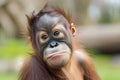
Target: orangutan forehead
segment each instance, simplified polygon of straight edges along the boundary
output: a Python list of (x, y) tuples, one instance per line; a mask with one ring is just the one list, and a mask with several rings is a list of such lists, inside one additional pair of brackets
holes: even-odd
[(38, 29), (41, 28), (46, 28), (51, 27), (58, 23), (59, 19), (59, 17), (54, 17), (48, 15), (48, 14), (44, 14), (46, 15), (41, 16), (38, 21), (36, 26)]
[(43, 29), (47, 29), (48, 30), (55, 26), (55, 25), (59, 24), (63, 24), (64, 26), (68, 26), (68, 22), (62, 15), (56, 16), (52, 16), (48, 14), (45, 14), (39, 18), (36, 24), (36, 26), (38, 30), (42, 28)]

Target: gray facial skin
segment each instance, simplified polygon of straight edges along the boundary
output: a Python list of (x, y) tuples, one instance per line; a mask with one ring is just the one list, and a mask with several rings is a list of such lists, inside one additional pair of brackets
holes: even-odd
[[(58, 68), (62, 67), (66, 64), (67, 64), (71, 57), (71, 40), (69, 36), (71, 35), (69, 33), (68, 35), (69, 31), (68, 33), (66, 32), (69, 27), (67, 20), (62, 16), (54, 16), (54, 17), (47, 14), (43, 15), (43, 16), (39, 18), (38, 22), (36, 24), (37, 31), (36, 36), (37, 47), (40, 53), (41, 56), (42, 54), (43, 59), (47, 65), (53, 68)], [(40, 37), (40, 33), (42, 32), (45, 32), (47, 35), (49, 39), (45, 43), (39, 42), (41, 41), (39, 35)], [(56, 28), (58, 29), (55, 29), (59, 31), (60, 29), (61, 34), (65, 37), (59, 38), (55, 38), (53, 35), (53, 29)], [(62, 19), (63, 21), (60, 20)]]
[(52, 17), (46, 14), (40, 18), (38, 23), (37, 26), (38, 29), (42, 28), (42, 29), (46, 28), (44, 29), (50, 30), (50, 28), (54, 26), (56, 23), (57, 25), (57, 23), (59, 19), (58, 17)]
[[(46, 61), (49, 66), (53, 68), (58, 68), (62, 67), (66, 64), (67, 64), (71, 56), (71, 51), (69, 47), (64, 43), (59, 43), (59, 45), (53, 48), (49, 47), (47, 47), (44, 51), (44, 61)], [(53, 54), (54, 54), (54, 55), (53, 56)], [(51, 57), (51, 55), (52, 55), (52, 56)]]

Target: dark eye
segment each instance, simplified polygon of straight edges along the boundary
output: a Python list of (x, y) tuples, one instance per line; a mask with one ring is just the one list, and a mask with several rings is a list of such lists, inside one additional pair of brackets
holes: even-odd
[(54, 34), (54, 36), (57, 36), (61, 33), (59, 31), (55, 31)]
[(48, 35), (43, 35), (40, 37), (44, 40), (46, 40), (48, 37)]

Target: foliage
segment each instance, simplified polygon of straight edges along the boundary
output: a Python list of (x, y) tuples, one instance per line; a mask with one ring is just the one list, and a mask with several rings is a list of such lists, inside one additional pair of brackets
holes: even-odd
[(112, 22), (112, 18), (108, 12), (104, 12), (106, 13), (103, 13), (99, 20), (99, 23), (111, 23)]

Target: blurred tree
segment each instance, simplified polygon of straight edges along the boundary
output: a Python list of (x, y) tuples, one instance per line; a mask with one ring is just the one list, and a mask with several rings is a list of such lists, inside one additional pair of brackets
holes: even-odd
[(99, 20), (99, 23), (111, 23), (112, 22), (112, 18), (109, 12), (107, 11), (103, 13), (102, 14), (102, 15)]
[(87, 23), (87, 21), (89, 21), (88, 13), (88, 9), (90, 2), (90, 0), (75, 0), (75, 6), (76, 18), (77, 20), (76, 21), (81, 25), (83, 25)]
[(25, 0), (26, 1), (22, 0), (0, 0), (0, 21), (3, 28), (5, 32), (6, 34), (7, 32), (7, 35), (11, 37), (15, 37), (17, 38), (21, 37), (21, 31), (24, 31), (25, 29), (25, 28), (27, 21), (25, 15), (25, 14), (30, 13), (37, 8), (38, 10), (38, 8), (41, 9), (41, 6), (42, 8), (45, 2), (45, 0), (37, 0), (33, 1)]
[(82, 25), (86, 24), (89, 19), (88, 15), (87, 12), (88, 14), (88, 9), (90, 1), (91, 0), (58, 0), (60, 1), (53, 0), (49, 0), (49, 4), (54, 5), (60, 7), (61, 7), (66, 11), (70, 12), (72, 15), (72, 17), (75, 23), (81, 25)]

